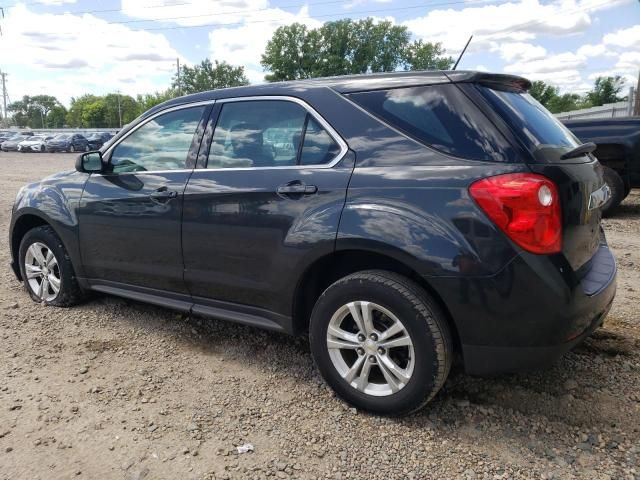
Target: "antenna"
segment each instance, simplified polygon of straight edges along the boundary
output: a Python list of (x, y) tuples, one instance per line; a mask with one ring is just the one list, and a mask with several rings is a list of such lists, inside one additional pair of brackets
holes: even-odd
[(452, 69), (452, 70), (456, 70), (457, 67), (471, 41), (473, 37), (473, 35), (471, 35), (468, 40), (462, 51), (459, 56)]

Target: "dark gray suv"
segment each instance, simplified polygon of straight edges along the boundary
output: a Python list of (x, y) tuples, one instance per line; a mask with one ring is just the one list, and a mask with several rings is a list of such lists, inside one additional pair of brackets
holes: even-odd
[(151, 109), (124, 129), (100, 151), (80, 155), (74, 172), (61, 173), (21, 189), (14, 204), (10, 234), (14, 270), (33, 300), (56, 306), (73, 306), (88, 290), (117, 295), (191, 313), (294, 334), (308, 334), (316, 365), (328, 383), (350, 404), (382, 414), (403, 414), (420, 408), (440, 390), (456, 354), (469, 374), (487, 374), (536, 367), (552, 362), (602, 324), (615, 295), (616, 266), (600, 226), (601, 206), (610, 195), (591, 144), (582, 144), (526, 93), (530, 82), (520, 77), (473, 72), (441, 71), (343, 77), (225, 89), (178, 98)]

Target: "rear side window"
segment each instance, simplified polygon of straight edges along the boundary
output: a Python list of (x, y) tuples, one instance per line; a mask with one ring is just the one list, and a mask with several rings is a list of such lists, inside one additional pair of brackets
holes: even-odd
[[(515, 90), (491, 88), (486, 86), (478, 86), (479, 90), (532, 153), (537, 162), (554, 162), (560, 160), (561, 155), (577, 147), (580, 143), (570, 131), (543, 106), (530, 95), (524, 92)], [(570, 161), (576, 162), (576, 158)]]
[(419, 87), (403, 88), (350, 94), (349, 98), (390, 125), (400, 130), (424, 144), (451, 155), (473, 160), (508, 161), (508, 153), (509, 147), (506, 141), (486, 117), (465, 95), (457, 86), (450, 84)]
[(292, 167), (299, 165), (323, 165), (332, 161), (340, 152), (340, 147), (327, 131), (300, 104), (282, 100), (249, 100), (226, 103), (223, 105), (216, 125), (208, 158), (207, 169), (236, 168)]

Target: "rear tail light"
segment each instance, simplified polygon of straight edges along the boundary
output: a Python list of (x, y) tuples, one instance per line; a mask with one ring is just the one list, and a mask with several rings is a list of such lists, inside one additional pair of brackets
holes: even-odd
[(493, 222), (513, 241), (527, 251), (538, 254), (548, 254), (560, 252), (562, 245), (562, 231), (560, 202), (556, 185), (549, 179), (541, 175), (526, 173), (516, 173), (495, 176), (476, 181), (469, 188), (470, 194)]

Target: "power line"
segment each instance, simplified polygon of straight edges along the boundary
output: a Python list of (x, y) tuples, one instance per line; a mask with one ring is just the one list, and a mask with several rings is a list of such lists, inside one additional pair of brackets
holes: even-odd
[[(279, 19), (246, 20), (235, 22), (221, 23), (219, 22), (196, 25), (180, 25), (160, 27), (138, 28), (132, 31), (154, 31), (175, 30), (195, 28), (241, 26), (246, 24), (265, 23), (288, 23), (290, 19)], [(350, 16), (376, 13), (404, 11), (420, 8), (461, 4), (484, 3), (488, 1), (494, 2), (500, 0), (455, 0), (436, 3), (416, 5), (409, 6), (349, 12)], [(309, 19), (336, 17), (344, 17), (346, 13), (333, 13), (329, 14), (317, 15)], [(40, 32), (51, 35), (77, 35), (77, 32)], [(105, 22), (110, 25), (117, 25), (131, 23), (131, 21), (124, 21), (120, 22)], [(172, 18), (167, 17), (161, 21), (172, 20)], [(205, 16), (215, 16), (213, 15), (197, 15), (192, 17)], [(158, 20), (139, 20), (144, 21), (153, 22)], [(248, 13), (251, 11), (245, 11), (242, 13)]]

